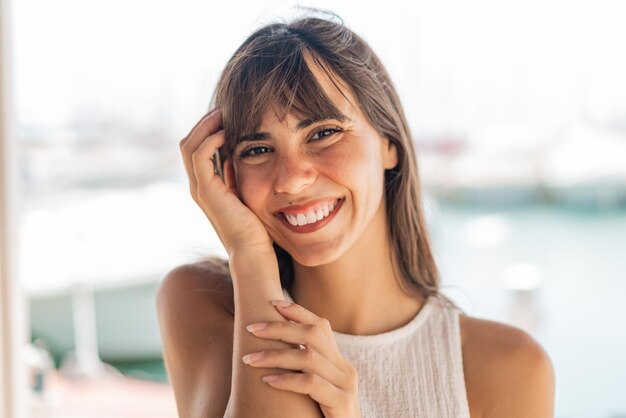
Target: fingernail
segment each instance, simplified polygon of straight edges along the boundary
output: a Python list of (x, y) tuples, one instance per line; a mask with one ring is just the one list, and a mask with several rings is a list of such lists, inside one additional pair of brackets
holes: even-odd
[(291, 306), (292, 304), (291, 302), (283, 300), (271, 300), (271, 303), (275, 306), (279, 307), (284, 308)]
[(266, 375), (268, 376), (263, 376), (262, 379), (265, 382), (271, 382), (275, 381), (280, 377), (277, 375)]
[(251, 332), (258, 331), (265, 329), (267, 325), (267, 322), (259, 322), (261, 323), (256, 323), (248, 325), (246, 328), (247, 330)]
[(244, 356), (242, 357), (242, 361), (246, 364), (251, 364), (249, 363), (254, 362), (260, 359), (264, 356), (264, 352), (255, 352), (257, 353), (252, 353)]

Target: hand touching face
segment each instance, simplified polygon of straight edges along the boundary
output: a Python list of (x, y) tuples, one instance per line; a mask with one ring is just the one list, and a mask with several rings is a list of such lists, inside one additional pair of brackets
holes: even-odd
[[(238, 190), (244, 203), (257, 215), (274, 241), (292, 255), (296, 261), (306, 265), (316, 265), (332, 261), (337, 258), (360, 239), (375, 239), (385, 231), (386, 225), (378, 225), (372, 233), (372, 220), (384, 217), (383, 193), (385, 169), (392, 168), (397, 164), (397, 150), (369, 124), (360, 109), (351, 106), (357, 100), (347, 93), (345, 98), (324, 73), (314, 69), (318, 80), (343, 116), (339, 119), (317, 120), (301, 120), (289, 114), (282, 122), (270, 106), (258, 132), (245, 136), (252, 139), (238, 144), (233, 155)], [(341, 203), (330, 221), (317, 228), (307, 224), (324, 223), (324, 203), (332, 204), (339, 199)], [(307, 225), (293, 228), (293, 220), (299, 217), (301, 221), (305, 218)], [(291, 215), (291, 224), (286, 214)]]

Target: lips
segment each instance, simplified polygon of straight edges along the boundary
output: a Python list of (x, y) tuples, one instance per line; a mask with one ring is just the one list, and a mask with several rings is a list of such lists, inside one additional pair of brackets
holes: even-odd
[(305, 213), (312, 210), (317, 210), (325, 204), (335, 202), (339, 199), (342, 199), (342, 197), (328, 197), (310, 201), (303, 204), (297, 204), (286, 207), (280, 209), (274, 213), (276, 215), (280, 213), (295, 215), (301, 213)]
[(336, 200), (317, 205), (305, 211), (296, 213), (293, 212), (283, 213), (291, 225), (300, 226), (317, 222), (330, 215), (334, 210), (340, 199), (336, 199)]
[[(287, 228), (296, 233), (309, 233), (318, 230), (330, 222), (334, 218), (341, 208), (345, 199), (340, 197), (332, 212), (329, 212), (327, 216), (320, 220), (317, 220), (313, 223), (307, 223), (303, 225), (291, 225), (284, 212), (278, 212), (276, 215)], [(297, 212), (292, 210), (288, 212), (290, 216), (294, 213), (298, 213), (301, 215), (305, 212), (301, 211)], [(321, 205), (324, 205), (327, 200), (323, 200)], [(310, 208), (315, 208), (316, 206), (307, 205)], [(316, 207), (320, 207), (319, 203)]]

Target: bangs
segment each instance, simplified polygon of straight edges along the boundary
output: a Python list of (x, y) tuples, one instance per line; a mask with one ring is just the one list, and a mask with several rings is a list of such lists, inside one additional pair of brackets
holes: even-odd
[(226, 156), (231, 156), (235, 148), (242, 139), (259, 131), (262, 121), (268, 110), (272, 110), (280, 122), (290, 114), (298, 120), (338, 119), (343, 120), (344, 116), (328, 96), (309, 67), (307, 60), (321, 69), (329, 78), (342, 95), (347, 98), (328, 66), (319, 59), (314, 52), (295, 35), (287, 34), (283, 36), (271, 38), (258, 37), (245, 47), (243, 51), (237, 51), (232, 68), (226, 68), (222, 77), (226, 77), (231, 81), (220, 91), (216, 92), (216, 106), (222, 109), (223, 125), (226, 136)]

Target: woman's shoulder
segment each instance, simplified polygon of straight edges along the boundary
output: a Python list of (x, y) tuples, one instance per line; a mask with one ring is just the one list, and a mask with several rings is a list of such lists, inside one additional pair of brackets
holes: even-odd
[(465, 379), (468, 398), (472, 417), (498, 416), (517, 417), (552, 417), (554, 401), (554, 372), (551, 360), (541, 345), (528, 333), (516, 327), (497, 322), (460, 314), (461, 337)]
[(210, 261), (203, 261), (179, 266), (170, 271), (162, 281), (157, 291), (156, 302), (162, 341), (164, 360), (169, 379), (174, 390), (180, 416), (205, 416), (207, 404), (214, 410), (225, 410), (229, 398), (231, 373), (233, 323), (232, 286), (229, 273), (223, 269), (223, 265)]
[(191, 263), (178, 266), (171, 270), (160, 283), (157, 293), (157, 299), (179, 301), (186, 304), (197, 302), (206, 306), (208, 301), (210, 305), (220, 308), (234, 316), (233, 287), (227, 260), (215, 257), (210, 257)]

